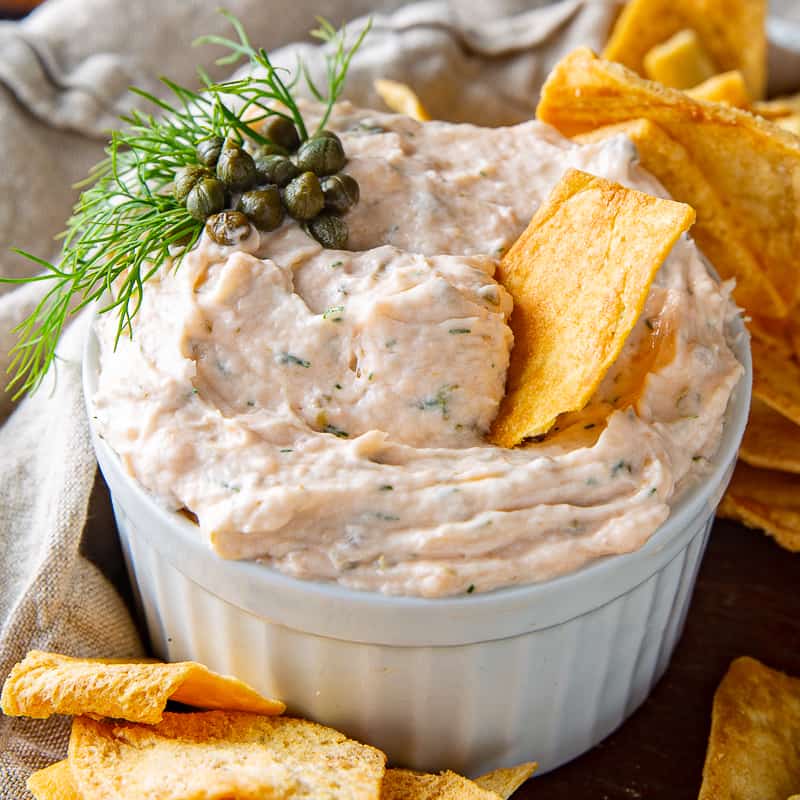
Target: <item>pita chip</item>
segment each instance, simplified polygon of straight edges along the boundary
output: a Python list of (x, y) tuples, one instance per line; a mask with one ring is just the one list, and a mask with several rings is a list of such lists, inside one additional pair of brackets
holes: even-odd
[(720, 516), (737, 520), (749, 527), (762, 530), (775, 539), (778, 544), (791, 551), (800, 551), (800, 476), (785, 472), (752, 467), (740, 460), (736, 466), (732, 480), (718, 510)]
[(236, 712), (212, 711), (182, 714), (165, 713), (162, 722), (153, 726), (76, 716), (69, 743), (69, 761), (75, 785), (81, 795), (92, 800), (116, 800), (122, 795), (128, 800), (210, 800), (262, 800), (266, 798), (314, 798), (318, 800), (379, 800), (386, 756), (374, 748), (354, 742), (337, 731), (304, 720)]
[(474, 782), (480, 787), (496, 794), (504, 800), (508, 800), (533, 774), (538, 766), (535, 762), (528, 762), (509, 768), (501, 768), (476, 778)]
[(547, 432), (561, 413), (583, 409), (620, 352), (645, 303), (653, 278), (677, 239), (694, 222), (694, 210), (683, 204), (657, 198), (576, 170), (569, 170), (535, 214), (526, 230), (503, 258), (497, 275), (514, 299), (515, 307), (509, 322), (516, 339), (511, 356), (506, 393), (488, 439), (493, 443), (508, 448)]
[(700, 248), (724, 279), (736, 278), (735, 299), (746, 308), (757, 308), (770, 316), (781, 316), (787, 312), (786, 305), (752, 253), (742, 240), (724, 204), (684, 147), (656, 124), (645, 119), (638, 119), (602, 127), (575, 137), (576, 141), (583, 143), (598, 141), (623, 134), (629, 137), (636, 145), (641, 165), (657, 178), (675, 200), (686, 203), (695, 209), (697, 216), (692, 235)]
[(644, 58), (652, 48), (663, 43), (679, 31), (690, 29), (694, 31), (712, 59), (717, 71), (740, 70), (744, 76), (752, 96), (758, 99), (763, 95), (767, 72), (766, 16), (767, 6), (766, 0), (630, 0), (620, 15), (603, 53), (605, 59), (618, 62), (644, 75)]
[(426, 774), (403, 769), (391, 769), (386, 771), (380, 800), (498, 800), (498, 795), (451, 771), (446, 771), (439, 774)]
[(27, 781), (27, 788), (36, 800), (83, 800), (74, 783), (68, 761), (62, 760), (48, 767), (33, 773)]
[(718, 688), (714, 697), (711, 728), (699, 800), (784, 800), (800, 786), (800, 680), (771, 669), (752, 658), (740, 657), (733, 662)]
[(3, 712), (11, 716), (25, 716), (43, 719), (55, 714), (76, 715), (90, 714), (146, 723), (159, 723), (168, 699), (203, 708), (251, 711), (262, 714), (281, 714), (286, 708), (282, 702), (263, 697), (248, 685), (233, 677), (221, 676), (194, 662), (168, 663), (157, 662), (74, 658), (54, 653), (31, 651), (24, 660), (13, 668), (3, 687), (1, 702)]

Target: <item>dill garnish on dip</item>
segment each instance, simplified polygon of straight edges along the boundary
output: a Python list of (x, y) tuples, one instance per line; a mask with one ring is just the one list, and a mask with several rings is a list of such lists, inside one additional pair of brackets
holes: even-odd
[[(86, 186), (68, 223), (61, 261), (56, 265), (24, 251), (15, 251), (45, 268), (44, 273), (25, 279), (0, 278), (1, 283), (47, 282), (52, 286), (32, 314), (18, 326), (9, 387), (19, 396), (38, 387), (53, 362), (58, 338), (71, 313), (111, 295), (99, 313), (117, 312), (117, 337), (133, 334), (132, 322), (141, 306), (144, 286), (168, 259), (175, 268), (205, 230), (218, 243), (231, 246), (247, 235), (249, 225), (268, 232), (280, 226), (285, 212), (306, 222), (306, 232), (328, 247), (344, 247), (347, 242), (347, 224), (339, 217), (358, 201), (358, 185), (352, 177), (339, 173), (347, 161), (340, 139), (324, 129), (332, 109), (341, 94), (350, 62), (371, 27), (367, 25), (349, 48), (344, 27), (338, 31), (322, 18), (312, 35), (328, 45), (326, 91), (319, 90), (301, 63), (293, 80), (285, 80), (286, 71), (273, 66), (266, 51), (252, 46), (241, 24), (225, 11), (238, 40), (215, 36), (201, 37), (196, 43), (221, 45), (232, 51), (217, 63), (232, 64), (244, 57), (258, 73), (232, 82), (214, 83), (199, 69), (205, 87), (198, 93), (162, 77), (172, 96), (171, 102), (134, 87), (130, 90), (161, 110), (160, 117), (134, 110), (122, 119), (126, 127), (112, 133), (106, 157), (79, 186)], [(311, 133), (292, 93), (301, 77), (324, 111)], [(319, 181), (332, 176), (349, 190), (324, 189)]]

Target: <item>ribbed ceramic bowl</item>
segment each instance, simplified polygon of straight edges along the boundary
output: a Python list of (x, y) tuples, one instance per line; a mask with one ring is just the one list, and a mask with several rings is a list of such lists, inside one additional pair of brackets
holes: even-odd
[[(156, 654), (168, 660), (197, 660), (220, 672), (234, 674), (265, 693), (286, 700), (290, 711), (332, 726), (386, 751), (393, 763), (428, 770), (450, 768), (470, 775), (528, 760), (537, 760), (543, 773), (590, 749), (623, 722), (644, 700), (665, 669), (681, 632), (714, 513), (730, 477), (747, 418), (751, 380), (749, 342), (741, 321), (734, 329), (735, 348), (746, 372), (730, 400), (721, 444), (708, 478), (681, 497), (667, 520), (639, 551), (597, 561), (576, 572), (550, 581), (483, 594), (433, 600), (386, 596), (291, 578), (257, 563), (226, 561), (214, 556), (191, 521), (158, 505), (124, 470), (118, 457), (95, 433), (94, 443), (102, 472), (110, 488), (125, 557)], [(90, 332), (83, 364), (86, 398), (94, 396), (98, 367), (98, 343)]]

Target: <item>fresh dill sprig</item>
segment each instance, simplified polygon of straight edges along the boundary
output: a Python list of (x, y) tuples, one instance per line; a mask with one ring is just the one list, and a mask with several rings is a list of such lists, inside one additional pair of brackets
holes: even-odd
[[(130, 90), (158, 109), (160, 116), (135, 110), (122, 117), (125, 128), (112, 134), (104, 159), (77, 188), (88, 187), (80, 197), (67, 224), (61, 261), (56, 265), (19, 249), (12, 250), (42, 267), (46, 271), (28, 278), (0, 278), (0, 283), (17, 284), (49, 281), (51, 286), (31, 315), (14, 329), (17, 337), (8, 371), (14, 375), (7, 384), (15, 399), (38, 388), (55, 358), (57, 343), (68, 318), (86, 305), (105, 300), (98, 313), (117, 312), (117, 338), (133, 334), (132, 321), (141, 307), (144, 285), (170, 257), (174, 268), (199, 239), (205, 223), (192, 217), (185, 206), (174, 197), (171, 190), (177, 169), (197, 163), (196, 146), (215, 137), (240, 143), (248, 138), (262, 144), (270, 142), (250, 127), (272, 114), (288, 118), (295, 124), (302, 139), (308, 138), (307, 128), (292, 92), (302, 71), (314, 96), (326, 105), (322, 128), (342, 90), (349, 62), (369, 29), (368, 25), (351, 48), (344, 48), (345, 33), (320, 20), (321, 29), (313, 34), (335, 46), (328, 58), (328, 92), (324, 98), (312, 83), (302, 62), (294, 79), (285, 82), (279, 68), (273, 67), (265, 50), (252, 47), (240, 22), (224, 10), (240, 41), (210, 35), (197, 41), (227, 46), (232, 52), (217, 63), (233, 63), (243, 56), (268, 74), (216, 85), (199, 69), (205, 89), (198, 93), (162, 77), (171, 94), (168, 101), (136, 88)], [(225, 95), (239, 97), (238, 109), (226, 103)], [(262, 114), (254, 118), (248, 109), (259, 108)]]
[[(319, 28), (311, 31), (311, 35), (330, 47), (330, 51), (325, 55), (327, 88), (324, 93), (317, 88), (303, 62), (299, 61), (294, 76), (290, 80), (288, 70), (273, 65), (266, 51), (252, 46), (242, 25), (229, 12), (222, 12), (231, 22), (238, 37), (238, 41), (215, 35), (200, 37), (195, 44), (214, 44), (230, 49), (230, 53), (217, 60), (218, 65), (231, 65), (245, 57), (253, 68), (265, 72), (264, 76), (255, 75), (239, 80), (207, 85), (210, 91), (238, 96), (245, 109), (256, 108), (262, 112), (262, 116), (249, 116), (249, 122), (256, 122), (270, 115), (283, 116), (294, 123), (303, 142), (310, 136), (292, 93), (302, 74), (311, 93), (317, 101), (326, 107), (316, 130), (321, 131), (327, 123), (334, 105), (341, 95), (352, 58), (361, 46), (372, 25), (371, 18), (352, 44), (348, 48), (346, 27), (336, 30), (325, 18), (317, 17)], [(274, 103), (284, 106), (287, 110), (283, 112)]]

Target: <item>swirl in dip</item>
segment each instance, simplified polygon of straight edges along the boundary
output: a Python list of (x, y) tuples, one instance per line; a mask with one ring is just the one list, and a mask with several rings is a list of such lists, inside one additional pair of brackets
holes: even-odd
[(342, 103), (331, 119), (350, 159), (346, 169), (360, 182), (362, 200), (347, 216), (350, 251), (324, 250), (291, 221), (269, 235), (254, 231), (236, 247), (218, 246), (205, 235), (175, 271), (166, 263), (147, 287), (132, 339), (122, 338), (114, 350), (116, 320), (105, 314), (96, 323), (101, 346), (99, 386), (94, 402), (98, 428), (134, 478), (171, 508), (191, 510), (215, 552), (228, 559), (258, 559), (298, 578), (330, 580), (356, 589), (431, 597), (492, 589), (555, 577), (598, 557), (637, 549), (653, 534), (681, 492), (701, 479), (719, 443), (727, 401), (743, 370), (726, 342), (726, 324), (736, 312), (728, 291), (711, 277), (693, 241), (683, 236), (661, 267), (642, 314), (617, 361), (584, 411), (562, 417), (545, 440), (507, 451), (484, 441), (503, 395), (513, 336), (507, 323), (513, 300), (492, 278), (498, 257), (511, 246), (567, 167), (574, 167), (662, 197), (667, 193), (637, 165), (634, 146), (622, 136), (594, 145), (576, 145), (537, 121), (498, 130), (436, 122), (422, 124), (405, 117), (359, 110)]

